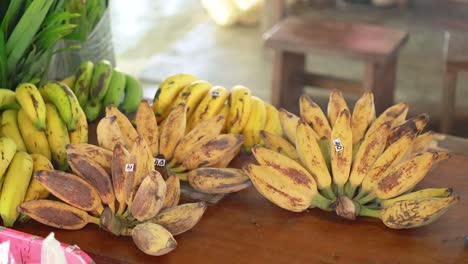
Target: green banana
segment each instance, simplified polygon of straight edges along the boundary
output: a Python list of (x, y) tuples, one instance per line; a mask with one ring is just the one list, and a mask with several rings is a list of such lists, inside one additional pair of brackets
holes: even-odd
[(15, 91), (16, 99), (25, 112), (32, 121), (35, 127), (44, 132), (46, 125), (46, 112), (45, 103), (43, 98), (41, 94), (35, 85), (30, 83), (23, 83), (18, 86)]
[(97, 103), (91, 102), (87, 102), (84, 107), (84, 111), (88, 120), (89, 121), (91, 122), (97, 119), (98, 116), (100, 115), (102, 107), (102, 103), (100, 102), (95, 102)]
[(46, 101), (52, 102), (57, 109), (62, 119), (65, 123), (69, 131), (73, 131), (76, 129), (80, 115), (80, 105), (77, 98), (71, 89), (67, 86), (59, 82), (52, 81), (45, 84), (41, 89), (41, 93)]
[(124, 101), (123, 101), (121, 106), (123, 110), (127, 113), (132, 113), (136, 111), (142, 99), (143, 95), (143, 89), (141, 85), (137, 79), (132, 76), (126, 74), (125, 96)]
[(16, 96), (14, 91), (8, 89), (2, 88), (0, 88), (0, 110), (9, 109), (19, 109), (20, 107), (18, 103), (16, 101)]
[(19, 129), (18, 124), (17, 118), (18, 114), (18, 110), (12, 109), (7, 109), (9, 110), (5, 110), (2, 114), (1, 121), (1, 130), (2, 136), (10, 138), (14, 141), (17, 146), (18, 151), (26, 151), (26, 147)]
[(67, 128), (64, 122), (61, 118), (57, 108), (52, 104), (46, 103), (47, 114), (46, 123), (46, 133), (54, 164), (54, 167), (58, 168), (64, 171), (68, 168), (67, 158), (66, 147), (70, 142), (68, 133)]
[(109, 87), (109, 84), (111, 80), (113, 67), (109, 61), (105, 60), (101, 60), (94, 65), (94, 69), (90, 87), (89, 86), (90, 96), (90, 101), (95, 103), (102, 100), (104, 98)]
[(88, 99), (90, 90), (89, 90), (93, 74), (94, 66), (93, 62), (89, 61), (85, 61), (80, 64), (78, 71), (75, 76), (76, 76), (76, 81), (74, 82), (73, 91), (77, 97), (79, 103), (83, 108), (86, 103)]
[(108, 105), (113, 104), (118, 107), (120, 104), (125, 89), (126, 79), (125, 75), (120, 71), (116, 69), (114, 69), (112, 73), (112, 76), (110, 82), (109, 87), (105, 96), (103, 100), (103, 107), (107, 106)]

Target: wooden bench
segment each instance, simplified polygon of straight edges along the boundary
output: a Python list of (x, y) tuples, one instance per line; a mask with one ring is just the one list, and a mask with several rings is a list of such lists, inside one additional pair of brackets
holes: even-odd
[[(406, 32), (385, 27), (355, 23), (309, 20), (297, 17), (288, 17), (281, 20), (264, 34), (265, 45), (274, 49), (274, 62), (272, 96), (271, 100), (274, 105), (296, 111), (299, 97), (303, 92), (304, 85), (310, 85), (323, 88), (340, 89), (344, 92), (359, 93), (370, 90), (374, 92), (377, 113), (381, 112), (393, 103), (398, 52), (409, 36)], [(362, 82), (305, 72), (306, 54), (324, 54), (363, 61), (366, 65)]]

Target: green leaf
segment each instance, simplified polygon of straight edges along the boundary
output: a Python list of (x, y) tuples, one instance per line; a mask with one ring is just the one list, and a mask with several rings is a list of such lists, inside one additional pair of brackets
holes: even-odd
[(23, 6), (24, 0), (13, 0), (15, 1), (10, 1), (10, 3), (1, 24), (1, 30), (5, 33), (4, 38), (8, 38), (10, 30), (11, 24), (17, 21), (17, 17), (20, 11), (22, 6)]
[(4, 34), (2, 30), (0, 30), (0, 87), (7, 87), (8, 83), (8, 69), (5, 44)]

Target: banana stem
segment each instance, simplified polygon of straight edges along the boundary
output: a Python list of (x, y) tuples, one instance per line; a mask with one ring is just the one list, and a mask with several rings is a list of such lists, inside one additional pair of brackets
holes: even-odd
[(95, 224), (99, 226), (100, 226), (100, 219), (96, 217), (89, 215), (88, 216), (88, 222), (91, 223)]
[(338, 197), (343, 196), (344, 196), (344, 185), (337, 185), (335, 186), (336, 188), (336, 193)]
[(331, 186), (328, 186), (328, 187), (321, 189), (320, 192), (323, 196), (329, 199), (334, 200), (336, 199), (335, 193), (333, 191)]
[(126, 207), (126, 204), (124, 203), (119, 203), (118, 209), (116, 214), (117, 216), (121, 216), (125, 211)]
[(370, 193), (366, 192), (368, 191), (360, 190), (358, 194), (355, 196), (353, 200), (357, 201), (361, 199)]
[(356, 191), (357, 187), (357, 186), (352, 185), (349, 181), (345, 186), (344, 191), (345, 195), (349, 198), (352, 199)]
[(115, 201), (111, 202), (113, 203), (108, 204), (108, 206), (113, 214), (115, 214)]
[(186, 171), (187, 169), (182, 165), (175, 168), (172, 168), (171, 171), (175, 173), (181, 173)]
[(358, 201), (360, 204), (364, 204), (368, 203), (376, 198), (374, 194), (370, 193), (368, 194), (364, 197), (358, 200)]
[(311, 206), (320, 208), (321, 209), (327, 211), (332, 211), (335, 203), (335, 200), (331, 200), (326, 198), (323, 196), (318, 192), (317, 193), (313, 198), (312, 203), (311, 201)]
[(174, 159), (173, 159), (166, 165), (170, 168), (171, 168), (175, 167), (178, 163), (179, 162)]
[(179, 176), (179, 180), (184, 181), (188, 181), (188, 173), (180, 173), (176, 174), (177, 176), (178, 178)]
[(381, 218), (380, 214), (381, 210), (370, 209), (364, 206), (360, 206), (359, 211), (359, 215), (362, 216), (371, 217), (380, 219)]

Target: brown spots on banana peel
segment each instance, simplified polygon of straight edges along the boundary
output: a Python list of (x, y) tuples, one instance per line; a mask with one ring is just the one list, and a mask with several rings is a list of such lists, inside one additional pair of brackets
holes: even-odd
[(292, 179), (295, 183), (300, 184), (302, 184), (310, 188), (311, 179), (302, 173), (300, 171), (293, 168), (285, 168), (280, 166), (280, 165), (267, 161), (265, 161), (266, 165), (271, 167), (282, 173)]

